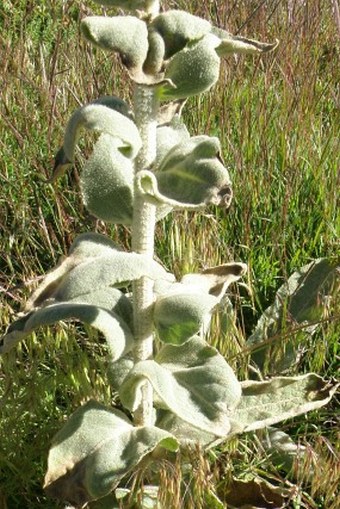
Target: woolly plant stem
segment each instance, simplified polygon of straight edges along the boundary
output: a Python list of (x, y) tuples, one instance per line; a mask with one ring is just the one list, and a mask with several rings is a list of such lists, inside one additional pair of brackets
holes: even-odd
[[(150, 168), (156, 156), (156, 137), (157, 115), (159, 104), (155, 91), (150, 87), (136, 85), (134, 96), (135, 121), (141, 136), (143, 145), (136, 159), (135, 176), (140, 171)], [(153, 332), (152, 309), (154, 300), (153, 281), (145, 277), (134, 283), (133, 290), (134, 332), (136, 344), (134, 351), (135, 362), (150, 359), (153, 354)], [(154, 235), (156, 219), (156, 206), (147, 202), (135, 184), (134, 195), (133, 220), (132, 229), (132, 251), (149, 256), (151, 261), (154, 255)], [(153, 424), (153, 391), (149, 382), (145, 382), (141, 389), (142, 399), (134, 414), (134, 420), (136, 425), (144, 426)]]

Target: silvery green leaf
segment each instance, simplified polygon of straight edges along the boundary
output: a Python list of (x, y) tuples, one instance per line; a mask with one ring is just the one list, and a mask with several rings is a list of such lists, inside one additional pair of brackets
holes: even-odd
[(197, 428), (192, 424), (181, 419), (172, 412), (168, 410), (161, 409), (157, 411), (156, 426), (167, 431), (176, 437), (177, 440), (183, 445), (191, 445), (199, 443), (202, 446), (206, 446), (216, 440), (217, 436)]
[(165, 59), (168, 59), (186, 46), (188, 42), (197, 41), (210, 32), (211, 28), (211, 24), (207, 21), (201, 18), (180, 10), (169, 10), (159, 15), (153, 20), (151, 25), (163, 38), (165, 45)]
[[(104, 288), (87, 293), (69, 300), (66, 302), (71, 302), (94, 305), (106, 310), (112, 311), (120, 316), (127, 324), (132, 329), (132, 316), (133, 312), (131, 300), (119, 289), (112, 287), (106, 287)], [(53, 299), (48, 302), (52, 303)]]
[(140, 400), (140, 389), (145, 379), (149, 380), (153, 388), (158, 406), (169, 410), (181, 419), (199, 429), (217, 436), (224, 436), (228, 434), (230, 427), (228, 415), (237, 405), (241, 396), (241, 387), (232, 370), (225, 360), (216, 350), (197, 337), (194, 337), (183, 345), (179, 346), (166, 345), (159, 352), (154, 361), (150, 360), (138, 362), (133, 368), (124, 381), (119, 392), (122, 402), (129, 410), (134, 411), (137, 407)]
[(159, 337), (163, 342), (178, 345), (182, 344), (200, 331), (202, 327), (210, 321), (211, 312), (218, 303), (218, 299), (212, 295), (206, 294), (201, 294), (185, 293), (185, 288), (181, 288), (183, 293), (175, 293), (158, 298), (155, 303), (154, 314), (154, 321)]
[(224, 295), (229, 285), (236, 281), (246, 273), (247, 269), (247, 265), (241, 262), (230, 262), (225, 264), (208, 268), (199, 273), (185, 274), (182, 279), (181, 283), (191, 289), (191, 292), (203, 293), (207, 293), (216, 297), (220, 301)]
[(120, 141), (109, 135), (104, 134), (99, 138), (94, 147), (92, 154), (83, 167), (81, 175), (81, 187), (84, 204), (91, 214), (104, 221), (117, 224), (131, 224), (132, 220), (133, 206), (133, 165), (132, 161), (123, 155), (119, 149)]
[(189, 142), (190, 135), (185, 125), (181, 120), (178, 115), (175, 115), (173, 119), (168, 124), (158, 127), (156, 132), (157, 138), (157, 149), (156, 158), (153, 166), (157, 169), (162, 161), (172, 148), (184, 142)]
[(210, 203), (217, 205), (222, 205), (229, 206), (231, 194), (231, 183), (228, 171), (221, 162), (220, 155), (221, 148), (218, 139), (207, 136), (197, 136), (186, 140), (176, 145), (169, 151), (160, 163), (156, 174), (159, 192), (167, 198), (178, 202), (187, 203), (194, 205), (200, 205)]
[(117, 288), (126, 287), (133, 281), (135, 281), (145, 276), (151, 279), (173, 279), (162, 266), (155, 261), (149, 258), (147, 255), (130, 252), (113, 251), (110, 255), (103, 256), (80, 264), (66, 274), (55, 292), (54, 297), (57, 300), (69, 300), (102, 288), (113, 286)]
[[(135, 180), (138, 189), (140, 193), (144, 194), (146, 199), (157, 206), (157, 210), (161, 211), (165, 209), (165, 215), (173, 208), (175, 209), (196, 210), (203, 208), (205, 205), (204, 203), (196, 204), (180, 202), (176, 200), (169, 198), (161, 193), (158, 188), (158, 184), (156, 175), (152, 171), (146, 170), (142, 170), (137, 173)], [(159, 218), (161, 219), (161, 215)]]
[(68, 122), (65, 132), (63, 145), (57, 153), (52, 178), (48, 181), (53, 182), (58, 177), (63, 174), (66, 170), (74, 161), (75, 148), (80, 136), (82, 128), (92, 131), (108, 134), (117, 139), (117, 147), (119, 151), (127, 157), (134, 158), (140, 149), (142, 144), (138, 129), (132, 120), (128, 117), (128, 111), (114, 98), (104, 98), (103, 101), (99, 100), (82, 107), (75, 111)]
[(140, 71), (147, 56), (148, 50), (148, 33), (147, 26), (145, 22), (133, 16), (117, 16), (113, 17), (91, 16), (83, 19), (81, 23), (81, 28), (85, 38), (95, 45), (105, 50), (118, 52), (123, 63), (131, 73)]
[(145, 456), (150, 453), (158, 446), (173, 451), (177, 449), (177, 441), (168, 433), (153, 426), (135, 427), (123, 413), (114, 409), (108, 409), (96, 401), (89, 401), (73, 413), (62, 429), (54, 437), (48, 460), (48, 470), (46, 474), (44, 488), (49, 496), (67, 501), (78, 506), (107, 495), (116, 488), (120, 480), (138, 465)]
[[(279, 373), (293, 365), (298, 361), (301, 353), (301, 342), (315, 333), (319, 326), (318, 322), (322, 317), (324, 312), (337, 294), (340, 286), (339, 267), (325, 258), (320, 258), (304, 266), (294, 273), (278, 291), (273, 304), (267, 308), (259, 320), (252, 335), (248, 338), (247, 345), (252, 346), (260, 345), (252, 355), (253, 359), (262, 370), (267, 364), (270, 373)], [(293, 329), (283, 348), (281, 342), (277, 346), (275, 342), (270, 342), (271, 338), (279, 337)], [(293, 332), (298, 327), (298, 334)], [(263, 341), (264, 346), (260, 347)]]
[(88, 324), (97, 329), (103, 334), (108, 344), (110, 355), (113, 361), (119, 358), (132, 348), (134, 338), (127, 324), (116, 314), (94, 305), (75, 303), (57, 303), (32, 311), (27, 315), (22, 317), (11, 325), (7, 333), (3, 338), (3, 343), (0, 347), (0, 354), (6, 353), (20, 341), (29, 335), (38, 327), (43, 326), (51, 325), (59, 321), (74, 320)]
[(93, 233), (80, 234), (70, 248), (69, 256), (65, 257), (58, 266), (47, 274), (37, 289), (30, 298), (25, 308), (26, 311), (45, 305), (51, 302), (76, 300), (80, 303), (89, 294), (111, 287), (124, 287), (132, 281), (145, 276), (155, 279), (173, 280), (173, 276), (165, 271), (158, 263), (144, 255), (122, 251), (109, 239), (102, 235)]
[(132, 351), (116, 361), (109, 364), (108, 369), (107, 375), (109, 380), (110, 385), (114, 391), (118, 392), (120, 387), (128, 374), (131, 370), (135, 364), (134, 359), (134, 355)]
[(239, 36), (233, 36), (228, 32), (220, 28), (212, 27), (211, 32), (215, 35), (220, 38), (221, 41), (219, 46), (216, 49), (217, 54), (222, 57), (231, 54), (256, 54), (268, 52), (272, 51), (279, 45), (277, 40), (273, 43), (264, 43), (251, 39)]
[(162, 100), (171, 100), (189, 97), (209, 90), (218, 81), (220, 66), (220, 59), (216, 52), (216, 47), (220, 44), (220, 40), (212, 34), (207, 34), (197, 42), (188, 45), (172, 57), (167, 65), (165, 73), (165, 78), (170, 80), (173, 85), (165, 84), (161, 86), (160, 90)]
[(339, 384), (330, 384), (314, 373), (292, 377), (278, 377), (262, 382), (249, 381), (241, 382), (242, 390), (242, 396), (237, 407), (230, 415), (232, 433), (239, 433), (264, 428), (275, 424), (282, 421), (321, 407), (325, 405), (329, 402), (336, 390)]

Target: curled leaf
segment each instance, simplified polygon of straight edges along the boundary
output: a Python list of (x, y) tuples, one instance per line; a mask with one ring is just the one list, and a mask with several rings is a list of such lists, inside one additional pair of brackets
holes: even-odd
[(145, 22), (133, 16), (117, 16), (113, 17), (92, 16), (82, 19), (81, 28), (85, 38), (95, 45), (103, 49), (119, 53), (123, 63), (132, 74), (141, 70), (148, 53), (148, 34), (147, 27)]
[(209, 22), (203, 19), (181, 10), (169, 10), (157, 16), (152, 22), (151, 27), (158, 32), (164, 41), (165, 49), (165, 59), (168, 59), (186, 46), (188, 42), (197, 41), (210, 32), (211, 26)]
[(99, 139), (94, 146), (93, 153), (84, 165), (81, 175), (81, 185), (83, 200), (84, 204), (91, 214), (104, 221), (112, 223), (129, 225), (132, 221), (133, 205), (133, 164), (131, 160), (121, 153), (119, 140), (109, 135), (103, 134)]
[(48, 495), (71, 503), (77, 506), (82, 506), (88, 502), (107, 495), (116, 488), (120, 480), (138, 465), (145, 456), (150, 453), (157, 447), (161, 447), (173, 451), (177, 449), (178, 445), (174, 437), (167, 432), (153, 426), (139, 427), (134, 427), (128, 418), (120, 411), (106, 408), (102, 405), (94, 401), (90, 401), (74, 412), (62, 429), (54, 437), (48, 460), (48, 468), (45, 478), (44, 488)]
[(142, 142), (137, 127), (130, 118), (113, 107), (117, 103), (106, 100), (103, 103), (96, 101), (80, 108), (73, 113), (67, 125), (65, 132), (63, 145), (56, 155), (53, 175), (49, 182), (53, 182), (59, 176), (63, 174), (66, 170), (74, 161), (74, 154), (76, 145), (79, 139), (80, 133), (82, 128), (89, 130), (108, 134), (120, 141), (116, 147), (127, 157), (134, 158), (140, 149)]
[(220, 301), (230, 284), (237, 281), (240, 277), (246, 273), (247, 269), (247, 265), (241, 262), (231, 262), (221, 265), (208, 268), (199, 273), (187, 274), (183, 276), (182, 283), (191, 287), (192, 291), (201, 292), (205, 292), (216, 297)]
[(170, 59), (165, 72), (165, 78), (169, 79), (174, 86), (165, 84), (160, 88), (161, 98), (164, 100), (170, 100), (185, 98), (207, 91), (217, 82), (219, 75), (220, 63), (220, 59), (215, 50), (220, 43), (220, 40), (212, 34), (206, 34), (203, 38), (196, 42), (187, 46), (177, 53)]
[(94, 305), (75, 303), (60, 303), (50, 305), (46, 307), (32, 311), (12, 324), (8, 332), (3, 339), (3, 344), (0, 348), (0, 354), (6, 353), (20, 341), (32, 333), (35, 329), (39, 327), (53, 324), (59, 321), (72, 320), (77, 320), (88, 324), (102, 332), (107, 342), (110, 352), (110, 356), (112, 360), (116, 360), (132, 348), (134, 339), (130, 330), (124, 321), (118, 315), (111, 311), (106, 310)]

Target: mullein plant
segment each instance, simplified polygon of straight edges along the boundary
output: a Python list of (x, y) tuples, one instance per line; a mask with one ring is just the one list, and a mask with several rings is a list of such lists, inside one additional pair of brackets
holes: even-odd
[(45, 492), (77, 507), (106, 507), (122, 507), (123, 501), (117, 501), (127, 490), (134, 471), (163, 457), (172, 458), (180, 447), (195, 443), (205, 447), (241, 432), (259, 429), (326, 404), (335, 390), (315, 374), (240, 382), (223, 356), (204, 340), (213, 311), (222, 304), (228, 287), (247, 271), (245, 263), (230, 262), (192, 274), (187, 274), (179, 281), (154, 259), (154, 235), (156, 223), (174, 210), (201, 210), (210, 205), (229, 207), (232, 197), (230, 176), (222, 161), (220, 140), (205, 135), (191, 136), (181, 117), (181, 110), (187, 98), (207, 91), (217, 82), (222, 58), (234, 53), (259, 54), (273, 50), (276, 46), (233, 35), (207, 21), (181, 10), (160, 11), (158, 2), (153, 0), (95, 0), (101, 5), (126, 9), (129, 15), (87, 17), (80, 22), (83, 35), (93, 45), (120, 57), (135, 87), (131, 105), (114, 96), (99, 98), (75, 111), (67, 125), (62, 147), (58, 150), (52, 182), (74, 164), (76, 144), (84, 130), (94, 131), (98, 136), (91, 155), (84, 164), (80, 182), (83, 201), (90, 213), (102, 221), (131, 227), (132, 252), (126, 252), (104, 235), (86, 232), (75, 239), (68, 254), (43, 280), (26, 304), (24, 311), (2, 339), (0, 353), (4, 354), (38, 327), (62, 320), (77, 320), (95, 327), (106, 339), (108, 352), (107, 381), (119, 398), (119, 408), (107, 408), (98, 401), (89, 401), (75, 411), (53, 440), (45, 480)]

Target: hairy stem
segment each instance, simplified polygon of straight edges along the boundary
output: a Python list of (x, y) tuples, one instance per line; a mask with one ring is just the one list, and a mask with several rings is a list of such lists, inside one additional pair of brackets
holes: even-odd
[[(139, 129), (143, 144), (136, 160), (135, 174), (142, 170), (150, 168), (156, 156), (156, 134), (158, 102), (155, 92), (151, 87), (136, 85), (134, 99), (135, 122)], [(151, 358), (153, 354), (153, 334), (152, 309), (154, 300), (153, 287), (153, 281), (147, 278), (142, 278), (133, 285), (134, 331), (136, 343), (134, 353), (136, 362)], [(154, 234), (156, 219), (156, 209), (155, 205), (148, 203), (135, 185), (132, 233), (132, 251), (148, 255), (152, 261), (154, 254)], [(153, 424), (153, 397), (152, 388), (149, 382), (145, 382), (142, 388), (142, 400), (134, 415), (135, 424), (142, 426)]]

